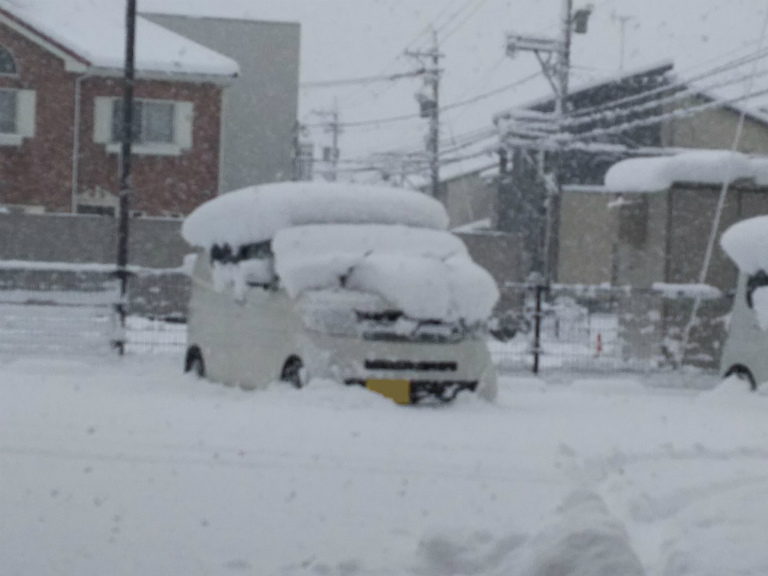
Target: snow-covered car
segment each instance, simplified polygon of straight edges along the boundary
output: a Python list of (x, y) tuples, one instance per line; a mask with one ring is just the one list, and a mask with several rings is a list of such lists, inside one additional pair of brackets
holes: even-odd
[(756, 390), (758, 385), (768, 381), (768, 216), (760, 216), (736, 223), (725, 232), (721, 239), (721, 246), (739, 268), (739, 276), (730, 323), (729, 331), (722, 353), (720, 366), (723, 377), (735, 375), (746, 381), (752, 390)]
[(251, 187), (223, 195), (199, 207), (183, 223), (182, 234), (189, 243), (205, 250), (193, 268), (185, 369), (217, 381), (255, 389), (281, 379), (301, 388), (311, 377), (329, 378), (351, 385), (362, 385), (402, 403), (414, 403), (426, 399), (450, 400), (465, 389), (490, 399), (496, 395), (496, 377), (486, 342), (486, 323), (499, 292), (490, 274), (472, 261), (462, 240), (447, 231), (448, 217), (441, 203), (419, 192), (392, 188), (330, 183), (279, 183)]

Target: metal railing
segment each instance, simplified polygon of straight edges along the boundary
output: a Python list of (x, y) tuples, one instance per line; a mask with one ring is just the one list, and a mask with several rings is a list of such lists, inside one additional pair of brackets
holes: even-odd
[[(696, 287), (660, 285), (654, 288), (557, 285), (534, 284), (506, 284), (502, 290), (502, 299), (492, 325), (491, 351), (498, 368), (503, 371), (530, 370), (535, 373), (547, 370), (610, 371), (650, 371), (676, 367), (674, 353), (680, 345), (682, 331), (693, 306)], [(731, 309), (732, 297), (712, 289), (707, 291), (683, 359), (683, 364), (708, 369), (716, 369), (726, 332), (726, 321)]]

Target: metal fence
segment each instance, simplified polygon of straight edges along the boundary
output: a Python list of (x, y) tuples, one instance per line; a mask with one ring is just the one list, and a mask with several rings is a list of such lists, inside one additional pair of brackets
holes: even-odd
[[(492, 324), (491, 350), (498, 367), (506, 371), (524, 370), (539, 371), (564, 370), (575, 371), (651, 371), (688, 365), (706, 369), (715, 369), (718, 364), (733, 297), (705, 287), (660, 285), (649, 290), (627, 287), (553, 285), (548, 288), (534, 284), (509, 284), (503, 287), (501, 303)], [(681, 348), (684, 328), (689, 319), (697, 293), (702, 302), (684, 352)]]
[(97, 264), (71, 264), (0, 261), (0, 355), (91, 355), (112, 354), (113, 343), (125, 339), (127, 353), (182, 352), (185, 346), (186, 328), (184, 322), (187, 282), (181, 271), (135, 269), (129, 284), (131, 288), (125, 330), (120, 327), (114, 308), (119, 299), (119, 286), (112, 272), (113, 266)]
[[(533, 284), (506, 284), (492, 324), (489, 344), (495, 363), (501, 371), (537, 370), (542, 371), (652, 371), (687, 364), (711, 370), (717, 366), (733, 297), (710, 290), (703, 293), (704, 299), (685, 351), (681, 351), (681, 336), (692, 309), (695, 294), (691, 287), (661, 287), (649, 289), (554, 285), (547, 288)], [(116, 326), (114, 306), (118, 298), (118, 286), (109, 265), (68, 265), (0, 261), (0, 354), (110, 354), (110, 344), (123, 339), (127, 353), (182, 353), (186, 344), (185, 308), (189, 289), (189, 279), (179, 270), (135, 270), (129, 284), (128, 314), (124, 332)]]

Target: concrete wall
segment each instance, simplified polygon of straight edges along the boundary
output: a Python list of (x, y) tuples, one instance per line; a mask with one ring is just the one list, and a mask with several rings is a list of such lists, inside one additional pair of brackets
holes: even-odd
[[(608, 282), (616, 285), (649, 288), (654, 282), (693, 283), (698, 281), (721, 188), (709, 186), (677, 185), (670, 190), (656, 193), (616, 195), (582, 191), (564, 192), (560, 243), (559, 282), (570, 284), (596, 284)], [(738, 220), (768, 213), (768, 189), (731, 187), (724, 207), (718, 235)], [(706, 282), (725, 291), (735, 287), (736, 268), (716, 243)]]
[(449, 180), (441, 184), (441, 199), (446, 207), (450, 218), (450, 226), (455, 227), (485, 219), (494, 219), (496, 208), (497, 187), (495, 183), (490, 182), (476, 173), (472, 173)]
[[(41, 215), (19, 214), (0, 214), (0, 260), (16, 260), (75, 263), (112, 263), (116, 262), (117, 238), (117, 219), (101, 216), (78, 216), (47, 214)], [(193, 252), (180, 236), (181, 220), (165, 219), (137, 218), (130, 221), (129, 264), (154, 268), (172, 268), (181, 266), (185, 254)]]
[(300, 26), (294, 23), (265, 22), (171, 15), (146, 15), (150, 20), (236, 60), (242, 72), (236, 83), (225, 90), (222, 169), (222, 193), (258, 183), (288, 180), (292, 178), (293, 133), (298, 113), (298, 101)]
[(558, 281), (567, 284), (598, 284), (611, 282), (613, 274), (613, 254), (617, 240), (617, 211), (609, 206), (615, 201), (615, 195), (596, 192), (565, 192), (562, 197), (559, 242), (559, 258)]

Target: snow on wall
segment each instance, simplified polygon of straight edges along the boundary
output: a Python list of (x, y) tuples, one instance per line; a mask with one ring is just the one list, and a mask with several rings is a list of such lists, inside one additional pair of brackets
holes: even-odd
[(421, 319), (464, 320), (471, 323), (486, 320), (499, 297), (497, 286), (489, 273), (472, 261), (460, 239), (446, 232), (387, 225), (324, 225), (289, 228), (278, 232), (273, 241), (276, 271), (290, 296), (294, 298), (309, 290), (345, 287), (352, 290), (377, 294), (410, 317)]
[(731, 182), (743, 179), (751, 179), (760, 184), (768, 184), (768, 159), (752, 159), (743, 154), (716, 150), (703, 150), (664, 157), (628, 159), (617, 163), (608, 170), (605, 177), (606, 192), (659, 192), (667, 189), (677, 182), (686, 182), (717, 185), (726, 181)]
[(444, 230), (448, 225), (448, 215), (440, 202), (419, 192), (395, 188), (334, 183), (287, 182), (249, 187), (222, 195), (203, 204), (185, 219), (181, 234), (190, 245), (208, 248), (214, 245), (227, 243), (234, 247), (271, 239), (279, 230), (295, 226), (330, 223), (371, 224), (401, 224), (407, 226)]
[(768, 272), (768, 216), (758, 216), (734, 224), (724, 232), (720, 240), (721, 247), (736, 264), (743, 273), (752, 274), (762, 269)]
[[(121, 70), (124, 64), (125, 36), (125, 12), (124, 3), (101, 0), (0, 0), (0, 7), (31, 26), (36, 30), (86, 60), (95, 67)], [(136, 70), (141, 71), (229, 76), (236, 76), (239, 72), (239, 66), (235, 61), (212, 50), (138, 16), (136, 24)]]

